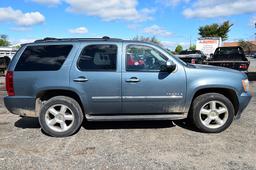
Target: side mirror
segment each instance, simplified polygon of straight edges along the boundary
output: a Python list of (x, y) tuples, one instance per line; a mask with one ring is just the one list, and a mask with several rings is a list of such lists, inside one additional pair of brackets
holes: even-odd
[(176, 65), (172, 60), (168, 60), (165, 64), (166, 65), (162, 65), (161, 70), (162, 71), (172, 72), (173, 71), (176, 69)]
[(210, 57), (210, 59), (213, 58), (213, 54), (211, 52)]

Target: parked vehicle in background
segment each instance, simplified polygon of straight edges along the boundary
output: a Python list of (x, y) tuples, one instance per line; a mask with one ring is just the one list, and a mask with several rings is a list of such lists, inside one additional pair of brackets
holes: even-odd
[(6, 87), (8, 95), (4, 99), (6, 108), (12, 113), (29, 117), (38, 117), (42, 130), (52, 136), (62, 137), (72, 135), (78, 131), (84, 119), (88, 121), (120, 121), (143, 120), (175, 120), (188, 118), (200, 131), (211, 133), (221, 132), (229, 127), (235, 118), (239, 118), (251, 99), (248, 79), (245, 73), (225, 68), (203, 65), (194, 65), (186, 63), (176, 57), (171, 55), (164, 49), (154, 44), (137, 41), (132, 41), (102, 37), (104, 38), (81, 39), (58, 39), (50, 38), (38, 40), (33, 43), (23, 45), (9, 65), (6, 77)]
[(205, 59), (206, 59), (206, 55), (205, 55), (199, 50), (185, 50), (181, 51), (178, 55), (174, 55), (180, 58), (182, 60), (187, 63), (198, 64), (202, 64)]
[(220, 47), (215, 50), (214, 54), (212, 54), (210, 58), (203, 63), (207, 64), (217, 66), (225, 67), (241, 71), (245, 71), (246, 72), (248, 70), (250, 62), (246, 57), (242, 48), (238, 46), (236, 47)]
[(202, 38), (199, 38), (196, 43), (196, 50), (199, 50), (203, 52), (207, 57), (208, 58), (210, 58), (210, 55), (214, 53), (214, 52), (217, 48), (222, 46), (222, 38), (220, 37), (206, 37)]
[(252, 58), (256, 58), (256, 54), (255, 52), (252, 56)]
[(10, 58), (7, 56), (3, 57), (1, 57), (0, 60), (0, 75), (4, 75), (5, 74), (5, 70), (7, 69), (10, 62)]
[(17, 51), (19, 49), (12, 47), (0, 47), (0, 75), (4, 75), (5, 71), (7, 68), (10, 62), (10, 61)]

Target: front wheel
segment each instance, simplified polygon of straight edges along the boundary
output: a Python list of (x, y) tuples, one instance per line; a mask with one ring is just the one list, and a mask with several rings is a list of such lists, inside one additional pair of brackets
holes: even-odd
[(210, 133), (216, 133), (221, 132), (228, 128), (231, 124), (234, 118), (234, 107), (230, 100), (223, 95), (222, 94), (214, 93), (207, 93), (209, 94), (204, 94), (197, 97), (195, 99), (193, 103), (192, 110), (192, 118), (195, 125), (200, 131)]
[(83, 121), (83, 114), (80, 106), (77, 102), (77, 101), (71, 98), (64, 96), (57, 96), (50, 99), (42, 106), (39, 117), (39, 121), (42, 129), (45, 133), (51, 136), (58, 137), (66, 137), (72, 135), (78, 131)]

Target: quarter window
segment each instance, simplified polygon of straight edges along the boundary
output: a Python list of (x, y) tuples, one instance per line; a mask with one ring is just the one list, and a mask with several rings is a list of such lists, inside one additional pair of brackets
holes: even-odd
[(155, 49), (151, 47), (138, 45), (131, 45), (127, 47), (126, 56), (126, 70), (129, 71), (160, 71), (161, 66), (165, 64), (168, 59), (168, 58), (161, 53)]
[(112, 71), (116, 70), (117, 52), (117, 46), (115, 45), (89, 45), (84, 48), (80, 56), (78, 63), (78, 68), (83, 71), (103, 71), (101, 70), (108, 71)]
[(30, 46), (26, 47), (26, 48), (20, 57), (20, 58), (15, 69), (15, 71), (55, 71), (60, 69), (70, 52), (72, 48), (72, 45), (39, 45), (37, 46)]

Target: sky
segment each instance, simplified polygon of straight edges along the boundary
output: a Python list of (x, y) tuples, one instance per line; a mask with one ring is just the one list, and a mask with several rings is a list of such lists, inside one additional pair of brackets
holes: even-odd
[(251, 40), (255, 39), (255, 35), (256, 31), (254, 23), (256, 22), (256, 0), (0, 0), (0, 34), (6, 34), (13, 44), (30, 42), (40, 38), (49, 37), (65, 38), (76, 37), (98, 37), (109, 36), (115, 38), (131, 39), (136, 36), (156, 36), (167, 48), (174, 49), (178, 43), (188, 48), (190, 43), (195, 44), (198, 37), (198, 28), (203, 25), (215, 23), (219, 24), (227, 20), (234, 24), (230, 32), (228, 41)]

